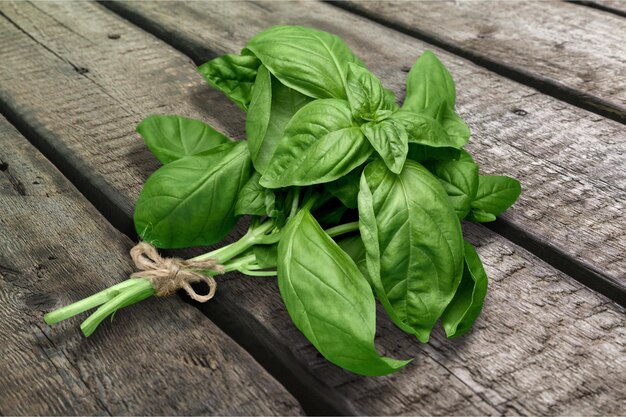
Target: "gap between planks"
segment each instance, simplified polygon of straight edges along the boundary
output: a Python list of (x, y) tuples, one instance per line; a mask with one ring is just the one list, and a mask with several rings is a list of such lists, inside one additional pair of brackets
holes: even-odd
[[(578, 259), (549, 243), (538, 239), (523, 228), (505, 218), (499, 218), (495, 223), (484, 225), (532, 253), (549, 264), (565, 273), (590, 288), (608, 297), (622, 306), (626, 306), (626, 290), (620, 282), (613, 279), (583, 259)], [(177, 29), (168, 28), (133, 10), (115, 2), (110, 2), (99, 1), (100, 4), (137, 26), (152, 34), (188, 56), (198, 65), (223, 53), (208, 45), (191, 41), (183, 35), (175, 33)], [(390, 28), (433, 44), (471, 61), (490, 70), (513, 80), (530, 86), (545, 94), (567, 102), (563, 98), (528, 83), (528, 80), (543, 78), (535, 74), (528, 74), (520, 79), (509, 76), (517, 73), (514, 69), (491, 60), (486, 60), (507, 69), (502, 73), (467, 56), (466, 52), (460, 48), (452, 46), (448, 47), (438, 40), (428, 35), (422, 37), (406, 31), (375, 16), (373, 18), (353, 9), (348, 3), (324, 2), (338, 8), (343, 9), (374, 21)], [(561, 90), (567, 87), (556, 84), (545, 78), (541, 85), (551, 85), (557, 87)], [(575, 96), (580, 97), (588, 96), (583, 92), (570, 88)], [(598, 112), (580, 105), (581, 101), (569, 103), (578, 107), (598, 113)], [(626, 112), (623, 118), (619, 122), (626, 122)], [(611, 103), (604, 103), (610, 107)]]

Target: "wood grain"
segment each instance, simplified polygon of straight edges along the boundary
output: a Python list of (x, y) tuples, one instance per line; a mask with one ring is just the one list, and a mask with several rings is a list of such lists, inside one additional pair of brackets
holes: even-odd
[(44, 313), (90, 294), (124, 279), (133, 271), (127, 253), (133, 242), (113, 228), (46, 159), (0, 115), (0, 341), (0, 415), (228, 414), (281, 415), (302, 413), (297, 401), (280, 385), (247, 353), (200, 312), (177, 297), (148, 301), (117, 313), (113, 324), (103, 323), (95, 334), (88, 339), (79, 334), (78, 325), (85, 315), (50, 328), (42, 322)]
[[(625, 375), (624, 352), (624, 310), (483, 227), (469, 226), (466, 233), (477, 246), (492, 280), (490, 294), (484, 312), (474, 332), (459, 341), (447, 341), (438, 333), (430, 345), (421, 345), (395, 328), (381, 313), (378, 342), (381, 352), (392, 356), (417, 358), (405, 371), (386, 378), (360, 378), (332, 366), (319, 355), (291, 323), (279, 297), (274, 279), (233, 276), (221, 278), (217, 297), (202, 308), (216, 322), (246, 346), (294, 391), (303, 403), (321, 403), (328, 412), (372, 414), (566, 414), (570, 413), (619, 414), (624, 412)], [(36, 4), (46, 13), (38, 12), (31, 4), (1, 5), (5, 14), (22, 30), (3, 24), (0, 40), (9, 39), (14, 47), (6, 57), (12, 65), (1, 73), (3, 102), (33, 140), (49, 147), (66, 146), (59, 160), (77, 167), (84, 178), (105, 183), (113, 203), (123, 201), (128, 216), (143, 180), (157, 165), (132, 132), (136, 121), (153, 110), (199, 116), (231, 132), (242, 132), (242, 116), (221, 98), (210, 93), (185, 57), (93, 4)], [(196, 14), (195, 6), (210, 8), (213, 18), (199, 17), (199, 21), (212, 22), (204, 31), (215, 37), (204, 44), (232, 48), (271, 19), (297, 19), (282, 16), (282, 4), (240, 5), (234, 9), (223, 3), (200, 4), (181, 4), (168, 11), (182, 23), (178, 11), (184, 9)], [(347, 35), (349, 41), (361, 54), (369, 48), (388, 60), (387, 67), (377, 66), (386, 81), (395, 80), (396, 68), (405, 64), (378, 49), (398, 41), (405, 50), (419, 49), (414, 40), (374, 26), (340, 11), (333, 15), (321, 15), (316, 25)], [(516, 88), (480, 69), (446, 56), (456, 71), (466, 67), (465, 74)], [(494, 167), (513, 152), (522, 156), (528, 154), (499, 141)], [(241, 9), (238, 13), (249, 14), (249, 20), (221, 15), (213, 10)], [(365, 40), (361, 31), (388, 38), (378, 45)], [(69, 63), (89, 69), (89, 73), (79, 75)], [(71, 95), (71, 103), (59, 96), (59, 90)], [(94, 43), (78, 49), (83, 37)], [(504, 172), (511, 172), (516, 165), (501, 165)], [(540, 96), (540, 103), (555, 104), (551, 99)], [(313, 11), (331, 6), (307, 5)], [(207, 30), (224, 24), (224, 32)], [(111, 33), (121, 34), (120, 39), (108, 39)], [(123, 111), (130, 115), (119, 117), (115, 111)], [(536, 170), (548, 162), (539, 161)], [(102, 331), (102, 341), (110, 335)], [(292, 11), (303, 13), (303, 7)]]
[[(626, 305), (626, 216), (621, 215), (626, 209), (626, 128), (622, 125), (567, 104), (495, 74), (448, 53), (435, 49), (457, 81), (459, 111), (471, 126), (473, 133), (468, 149), (475, 154), (485, 174), (508, 174), (519, 179), (524, 189), (521, 199), (496, 226), (499, 233), (531, 250), (547, 261), (622, 304)], [(221, 2), (201, 3), (195, 2), (171, 4), (138, 2), (110, 2), (106, 5), (189, 54), (197, 63), (219, 54), (236, 52), (258, 31), (268, 26), (285, 23), (303, 24), (340, 34), (386, 85), (402, 96), (408, 70), (422, 51), (433, 47), (425, 43), (325, 4), (315, 3), (300, 4), (291, 2), (239, 3), (237, 8)]]
[(535, 2), (503, 2), (496, 5), (486, 1), (435, 1), (411, 2), (353, 1), (332, 3), (424, 40), (465, 57), (498, 73), (530, 85), (546, 93), (622, 122), (626, 122), (626, 48), (623, 41), (626, 36), (626, 26), (621, 18), (561, 1), (545, 1), (539, 5)]

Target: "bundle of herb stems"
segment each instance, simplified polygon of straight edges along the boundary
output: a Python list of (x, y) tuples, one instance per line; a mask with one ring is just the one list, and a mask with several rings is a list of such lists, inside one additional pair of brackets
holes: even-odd
[[(174, 115), (151, 115), (136, 129), (163, 166), (148, 178), (137, 202), (133, 221), (140, 238), (157, 248), (174, 249), (212, 245), (225, 238), (242, 215), (251, 218), (248, 232), (235, 242), (191, 259), (191, 263), (213, 259), (222, 267), (195, 271), (209, 276), (236, 271), (249, 276), (277, 277), (281, 296), (293, 322), (328, 361), (357, 374), (375, 376), (393, 373), (411, 361), (380, 356), (375, 348), (376, 298), (397, 326), (425, 343), (438, 320), (449, 338), (466, 334), (480, 313), (487, 290), (487, 276), (474, 247), (462, 238), (461, 220), (490, 222), (515, 202), (522, 190), (518, 181), (505, 176), (480, 176), (478, 165), (464, 148), (471, 134), (468, 127), (455, 111), (456, 89), (450, 73), (432, 52), (426, 51), (409, 71), (404, 102), (400, 106), (394, 96), (337, 35), (299, 26), (275, 26), (255, 35), (239, 55), (224, 55), (198, 67), (206, 80), (246, 112), (246, 141), (233, 141), (203, 122)], [(129, 279), (82, 300), (47, 314), (44, 320), (51, 325), (97, 307), (80, 327), (88, 337), (105, 318), (125, 307), (155, 295), (153, 281), (140, 276)]]

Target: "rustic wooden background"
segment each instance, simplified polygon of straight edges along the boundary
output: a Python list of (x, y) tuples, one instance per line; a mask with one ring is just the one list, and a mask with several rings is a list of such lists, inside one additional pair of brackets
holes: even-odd
[[(184, 3), (0, 2), (0, 414), (380, 414), (495, 415), (508, 414), (625, 415), (626, 407), (626, 2), (609, 0), (582, 2), (473, 2), (190, 2)], [(440, 330), (426, 346), (397, 329), (381, 314), (379, 321), (379, 351), (395, 357), (417, 358), (401, 373), (381, 378), (362, 378), (338, 369), (323, 359), (290, 322), (273, 280), (232, 275), (220, 280), (218, 296), (206, 305), (191, 305), (181, 298), (153, 299), (118, 313), (113, 324), (105, 323), (88, 340), (79, 334), (80, 317), (51, 328), (42, 323), (43, 313), (125, 279), (133, 270), (127, 252), (133, 244), (132, 210), (142, 184), (159, 165), (133, 130), (149, 114), (177, 114), (202, 119), (234, 138), (244, 138), (244, 113), (205, 83), (194, 67), (218, 55), (238, 52), (256, 32), (275, 24), (302, 24), (339, 34), (384, 82), (402, 96), (407, 71), (424, 49), (434, 50), (457, 80), (459, 111), (473, 130), (469, 147), (487, 174), (508, 174), (521, 180), (524, 190), (519, 203), (492, 225), (465, 225), (465, 232), (477, 247), (491, 280), (484, 311), (471, 333), (458, 340), (448, 341)]]

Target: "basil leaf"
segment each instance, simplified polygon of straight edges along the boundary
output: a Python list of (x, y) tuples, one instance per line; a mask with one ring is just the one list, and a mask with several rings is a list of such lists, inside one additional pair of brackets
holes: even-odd
[(417, 162), (430, 161), (446, 161), (459, 159), (461, 154), (459, 149), (448, 147), (432, 147), (413, 143), (409, 143), (409, 150), (407, 158)]
[(266, 189), (259, 184), (260, 175), (255, 171), (250, 178), (241, 189), (239, 193), (235, 208), (235, 215), (257, 215), (261, 216), (266, 214), (266, 207), (265, 203), (266, 195)]
[(296, 185), (301, 186), (330, 182), (343, 176), (366, 161), (373, 149), (359, 128), (353, 124), (350, 109), (346, 101), (335, 99), (320, 99), (306, 105), (296, 113), (285, 129), (285, 134), (281, 140), (267, 169), (260, 181), (262, 187), (277, 188)]
[(274, 268), (277, 266), (278, 258), (278, 247), (277, 243), (272, 245), (257, 245), (253, 246), (253, 252), (256, 258), (256, 262), (260, 268)]
[(283, 135), (285, 127), (297, 111), (311, 99), (282, 84), (270, 74), (265, 66), (260, 66), (252, 92), (252, 96), (246, 120), (246, 130), (249, 149), (255, 169), (262, 174), (265, 172), (280, 139)]
[(367, 253), (368, 275), (372, 282), (379, 299), (394, 322), (403, 330), (413, 334), (422, 342), (426, 342), (435, 323), (452, 299), (460, 281), (463, 264), (463, 244), (460, 223), (455, 213), (449, 205), (445, 191), (437, 179), (421, 165), (409, 160), (400, 174), (392, 174), (381, 161), (374, 161), (366, 167), (361, 178), (359, 197), (360, 231)]
[(358, 168), (334, 181), (325, 184), (327, 190), (341, 201), (345, 207), (353, 209), (357, 208), (358, 204), (358, 199), (359, 185), (362, 169), (363, 168)]
[(467, 333), (482, 310), (483, 302), (487, 292), (487, 285), (488, 279), (481, 261), (473, 246), (465, 240), (464, 245), (464, 268), (461, 282), (453, 299), (446, 309), (441, 319), (445, 332), (449, 338), (457, 337)]
[(455, 105), (456, 94), (454, 81), (446, 68), (431, 51), (425, 51), (422, 55), (415, 63), (408, 74), (405, 100), (402, 107), (404, 109), (420, 113), (435, 104), (439, 104), (444, 99), (453, 109)]
[(466, 218), (468, 220), (474, 222), (480, 223), (491, 222), (496, 220), (496, 216), (490, 213), (484, 211), (480, 209), (471, 209)]
[(407, 133), (402, 125), (392, 120), (385, 120), (379, 123), (369, 122), (364, 124), (360, 127), (365, 136), (373, 147), (381, 157), (389, 169), (395, 173), (399, 173), (402, 169), (408, 153), (408, 138)]
[(377, 116), (382, 115), (381, 111), (388, 111), (388, 114), (395, 110), (395, 95), (391, 101), (387, 92), (383, 87), (379, 79), (364, 67), (349, 62), (347, 75), (346, 90), (348, 101), (352, 110), (353, 115), (357, 120), (378, 121)]
[(370, 287), (352, 260), (324, 231), (307, 210), (303, 209), (288, 222), (278, 246), (278, 281), (280, 292), (289, 314), (296, 326), (327, 360), (347, 370), (361, 375), (372, 376), (385, 375), (399, 370), (409, 362), (379, 356), (374, 345), (376, 318), (375, 300)]
[(250, 102), (252, 89), (260, 62), (254, 55), (224, 55), (207, 62), (198, 67), (198, 71), (202, 74), (207, 82), (217, 89), (221, 91), (230, 99), (241, 108), (246, 111)]
[(521, 193), (521, 184), (516, 180), (506, 176), (480, 176), (478, 182), (478, 187), (476, 196), (471, 205), (472, 208), (481, 210), (496, 216), (500, 214), (515, 203)]
[(200, 121), (179, 116), (171, 115), (155, 115), (145, 118), (137, 127), (137, 132), (141, 135), (151, 152), (164, 164), (174, 161), (183, 157), (202, 153), (222, 144), (231, 142), (228, 138), (208, 125)]
[(464, 144), (459, 144), (454, 138), (450, 138), (447, 133), (439, 122), (433, 118), (423, 114), (401, 109), (392, 115), (391, 119), (397, 122), (403, 126), (407, 133), (409, 142), (419, 144), (426, 145), (432, 147), (451, 147), (460, 148)]
[(478, 167), (475, 163), (456, 161), (448, 161), (435, 164), (432, 171), (440, 181), (448, 196), (448, 198), (459, 219), (463, 219), (469, 213), (472, 202), (476, 196), (478, 185)]
[(425, 114), (426, 114), (437, 120), (444, 129), (447, 134), (449, 139), (454, 145), (449, 145), (459, 148), (465, 145), (469, 140), (471, 133), (469, 128), (466, 124), (457, 114), (451, 106), (444, 100), (443, 100), (425, 110)]
[(346, 98), (346, 88), (345, 83), (348, 62), (364, 66), (339, 37), (326, 32), (300, 26), (274, 26), (254, 36), (245, 47), (257, 56), (273, 75), (285, 85), (313, 98)]
[(163, 166), (151, 175), (146, 182), (136, 204), (134, 216), (135, 228), (142, 239), (160, 248), (180, 248), (213, 244), (224, 238), (235, 224), (235, 205), (239, 192), (250, 176), (250, 160), (246, 144), (232, 142), (212, 149), (203, 155), (185, 157)]

